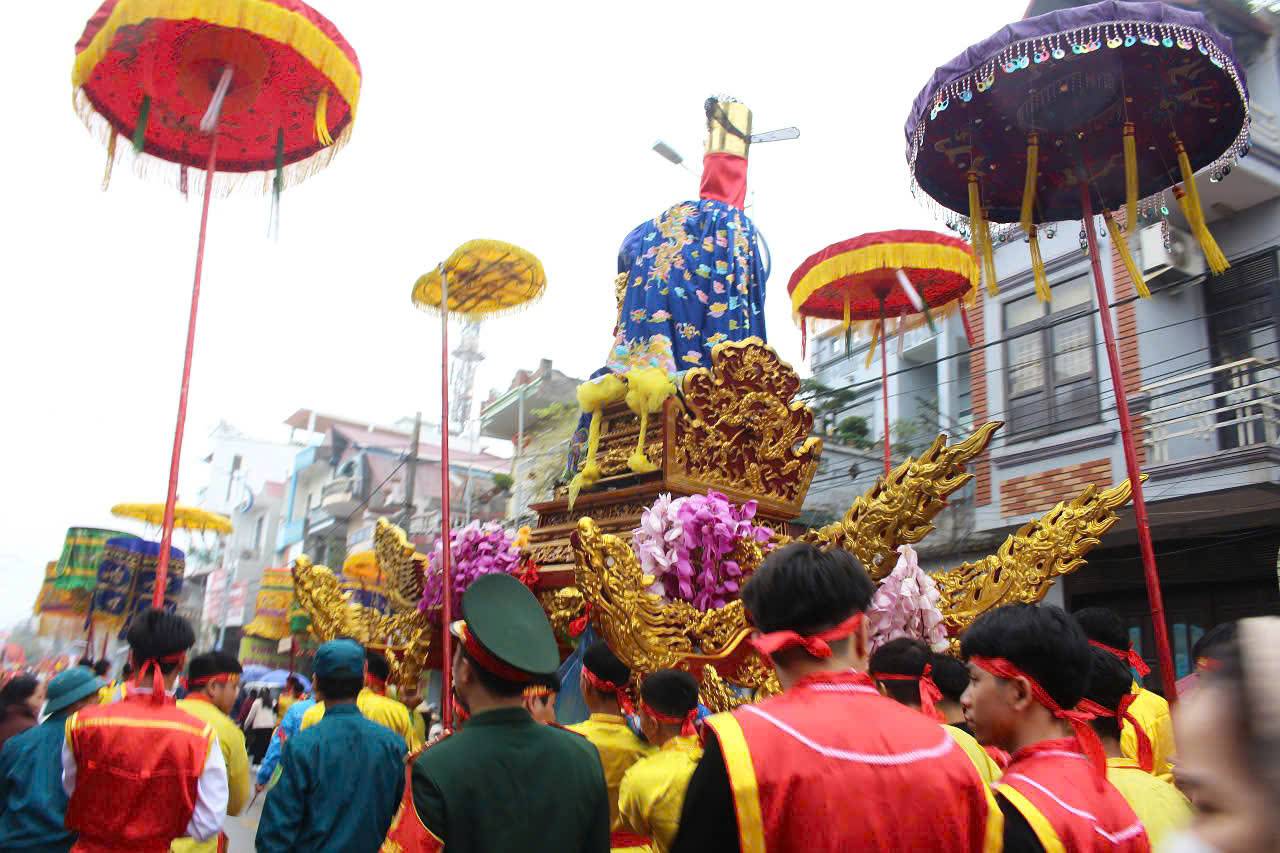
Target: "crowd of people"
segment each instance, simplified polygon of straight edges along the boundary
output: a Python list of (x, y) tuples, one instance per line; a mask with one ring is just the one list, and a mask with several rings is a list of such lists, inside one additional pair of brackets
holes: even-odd
[(556, 719), (561, 653), (540, 604), (522, 583), (506, 575), (483, 575), (465, 592), (455, 625), (453, 732), (439, 733), (416, 685), (392, 689), (387, 659), (349, 638), (323, 643), (315, 653), (313, 691), (292, 678), (279, 697), (244, 690), (236, 657), (217, 650), (187, 658), (196, 636), (184, 618), (158, 609), (144, 614), (128, 630), (129, 667), (114, 684), (87, 661), (47, 681), (19, 673), (0, 686), (0, 851), (226, 851), (225, 821), (265, 794), (255, 842), (257, 851), (476, 851), (674, 851), (1147, 851), (1247, 853), (1280, 850), (1280, 617), (1250, 619), (1217, 627), (1195, 645), (1196, 681), (1174, 708), (1135, 679), (1146, 670), (1117, 614), (1096, 607), (1070, 614), (1052, 605), (1013, 604), (983, 614), (959, 639), (958, 656), (937, 653), (915, 638), (899, 638), (872, 650), (865, 615), (875, 587), (853, 555), (796, 543), (774, 551), (743, 587), (742, 599), (756, 631), (749, 643), (775, 667), (782, 694), (714, 716), (699, 704), (699, 684), (687, 671), (662, 669), (639, 678), (601, 641), (582, 649), (578, 684), (590, 717), (563, 727)]

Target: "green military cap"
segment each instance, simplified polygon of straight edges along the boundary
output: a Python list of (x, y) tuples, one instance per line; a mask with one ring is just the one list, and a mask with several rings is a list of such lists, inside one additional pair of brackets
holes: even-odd
[(560, 657), (553, 631), (543, 609), (531, 591), (523, 583), (509, 575), (497, 573), (479, 576), (462, 596), (462, 620), (451, 626), (451, 631), (458, 637), (473, 660), (498, 677), (522, 684), (555, 674), (560, 664)]
[(363, 677), (365, 664), (365, 651), (359, 643), (351, 639), (337, 639), (322, 644), (315, 653), (313, 670), (316, 677)]

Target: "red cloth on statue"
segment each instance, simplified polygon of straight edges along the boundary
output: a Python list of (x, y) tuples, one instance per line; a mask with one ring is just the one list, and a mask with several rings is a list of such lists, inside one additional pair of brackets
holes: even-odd
[(72, 851), (79, 853), (106, 853), (110, 851), (168, 851), (173, 840), (184, 835), (195, 808), (199, 780), (214, 739), (213, 729), (205, 722), (177, 708), (173, 698), (133, 692), (114, 704), (87, 707), (67, 720), (67, 738), (77, 766), (75, 786), (67, 808), (65, 824), (80, 835)]
[(699, 194), (699, 198), (717, 200), (744, 210), (746, 191), (748, 162), (746, 158), (725, 152), (705, 154)]
[(1089, 762), (1074, 737), (1038, 743), (1015, 753), (995, 789), (997, 796), (1004, 797), (1022, 814), (1046, 850), (1063, 849), (1077, 853), (1114, 853), (1144, 853), (1151, 849), (1145, 829), (1123, 796), (1109, 782), (1099, 786)]
[[(741, 850), (818, 853), (853, 850), (925, 850), (956, 853), (999, 848), (1003, 822), (995, 803), (967, 756), (936, 722), (879, 694), (868, 674), (850, 671), (809, 676), (781, 695), (707, 720), (719, 742), (736, 807)], [(850, 808), (850, 792), (856, 792), (857, 808)]]

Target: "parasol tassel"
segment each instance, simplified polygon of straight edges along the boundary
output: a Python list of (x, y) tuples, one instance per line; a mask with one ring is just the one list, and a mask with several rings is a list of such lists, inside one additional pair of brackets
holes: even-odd
[(1133, 283), (1138, 294), (1142, 298), (1151, 298), (1151, 293), (1131, 253), (1124, 236), (1110, 211), (1104, 211), (1103, 216), (1108, 232)]
[(188, 168), (185, 164), (180, 167), (179, 178), (179, 188), (180, 192), (184, 198), (188, 197), (189, 191), (189, 181)]
[(842, 329), (844, 337), (845, 351), (849, 352), (851, 341), (851, 309), (849, 296), (846, 294), (844, 297), (843, 312)]
[(278, 239), (279, 227), (280, 200), (284, 182), (284, 147), (285, 135), (282, 126), (277, 132), (277, 140), (275, 156), (275, 173), (272, 184), (272, 198), (269, 219), (269, 236)]
[(872, 331), (872, 335), (866, 358), (863, 367), (869, 369), (873, 361), (876, 348), (881, 332), (881, 328), (882, 324), (873, 324)]
[(1021, 206), (1020, 224), (1025, 233), (1031, 234), (1033, 226), (1033, 215), (1038, 173), (1038, 157), (1039, 149), (1037, 133), (1030, 133), (1027, 138), (1027, 154), (1025, 180)]
[(1038, 244), (1037, 230), (1034, 224), (1028, 233), (1032, 268), (1036, 294), (1040, 301), (1047, 303), (1051, 301), (1051, 293), (1040, 248)]
[(808, 332), (808, 319), (802, 317), (800, 322), (801, 342), (801, 352), (802, 362), (806, 359), (807, 342)]
[(1231, 266), (1209, 231), (1204, 216), (1193, 172), (1183, 144), (1175, 138), (1175, 147), (1183, 184), (1181, 190), (1175, 186), (1175, 194), (1211, 270), (1215, 275), (1220, 274)]
[(132, 143), (135, 153), (142, 153), (144, 149), (146, 131), (151, 109), (151, 99), (150, 95), (144, 95), (139, 112), (138, 118), (134, 130), (132, 138)]
[(116, 151), (118, 136), (118, 132), (113, 126), (110, 132), (107, 149), (107, 160), (102, 183), (102, 188), (105, 192), (109, 187), (111, 176), (116, 155)]
[(327, 117), (327, 108), (329, 96), (327, 87), (321, 91), (317, 100), (315, 118), (315, 133), (317, 141), (322, 145), (326, 147), (333, 145), (334, 141), (330, 134)]
[(989, 228), (983, 211), (977, 173), (971, 170), (968, 174), (969, 213), (972, 244), (980, 263), (988, 294), (995, 297), (998, 293)]
[(962, 302), (960, 306), (960, 310), (962, 322), (968, 346), (972, 349), (975, 345), (975, 338), (972, 329), (970, 320), (966, 306)]
[(1136, 146), (1136, 131), (1134, 123), (1126, 121), (1123, 132), (1123, 144), (1126, 194), (1126, 229), (1132, 234), (1137, 226), (1139, 185)]

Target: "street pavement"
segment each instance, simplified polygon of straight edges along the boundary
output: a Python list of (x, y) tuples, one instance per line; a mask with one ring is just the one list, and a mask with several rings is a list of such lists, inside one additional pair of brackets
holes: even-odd
[(266, 798), (265, 791), (251, 807), (247, 809), (239, 816), (228, 818), (224, 825), (224, 830), (228, 835), (230, 853), (254, 853), (254, 839), (262, 812), (262, 808)]

